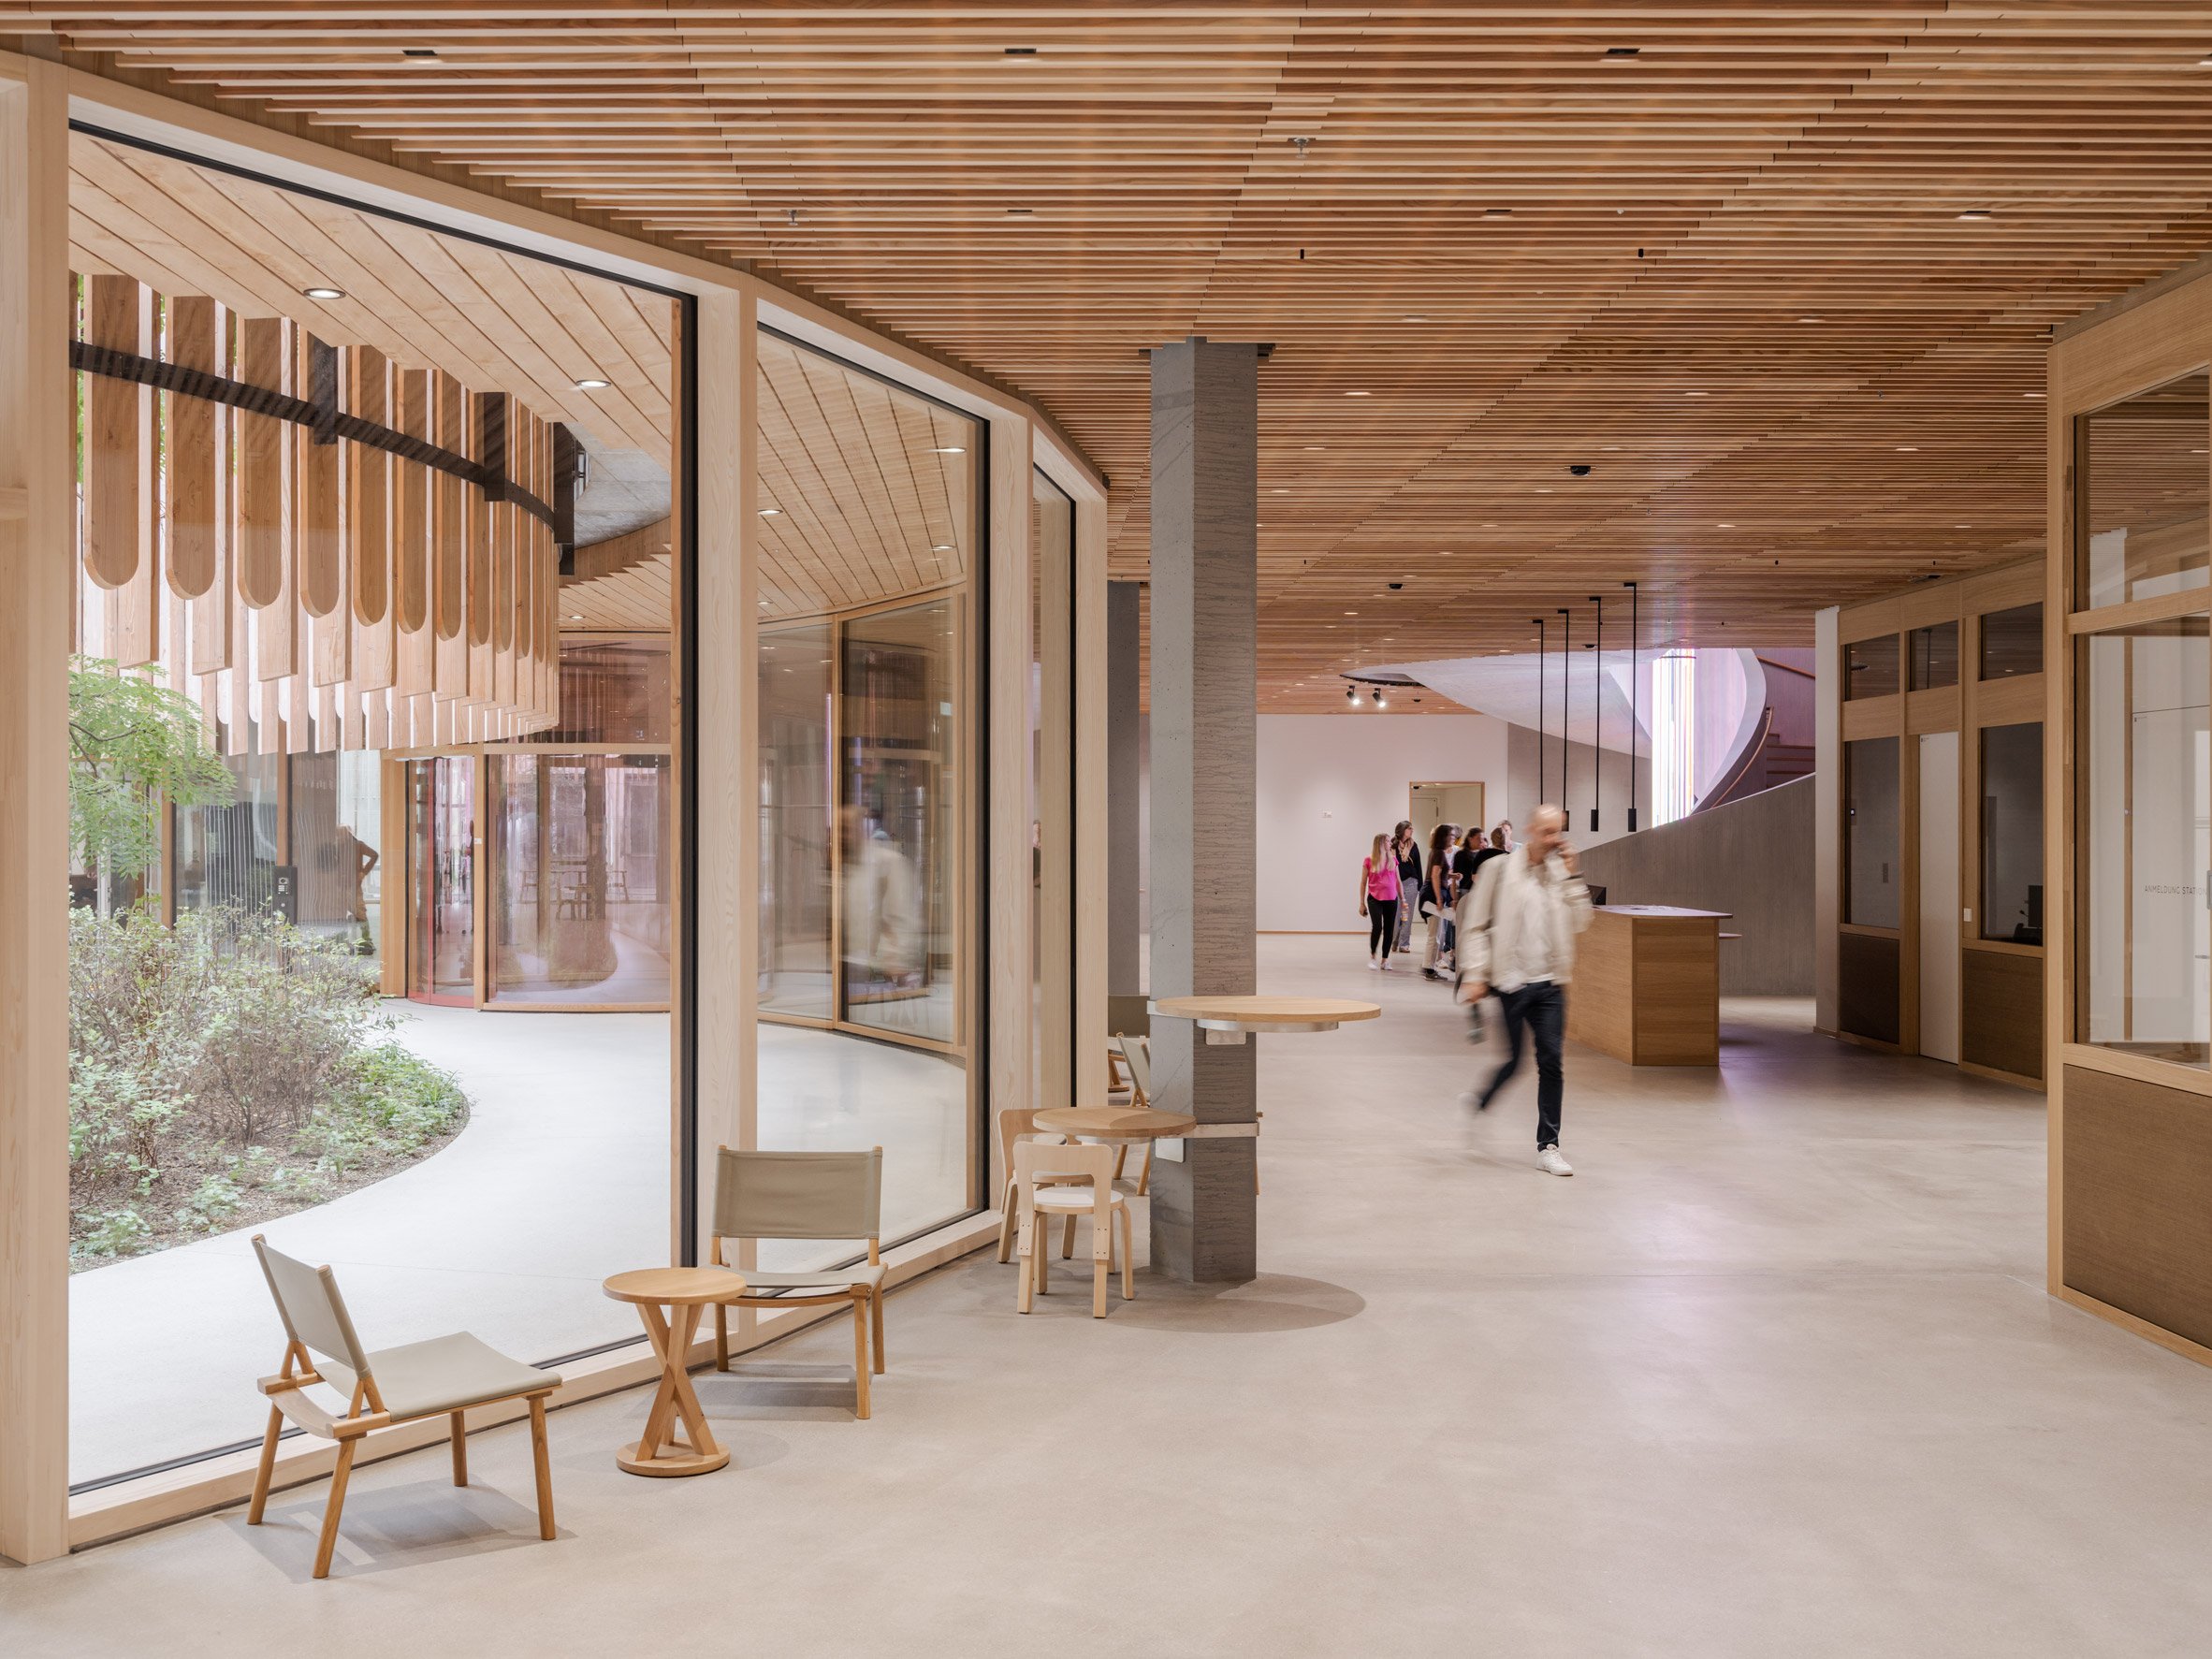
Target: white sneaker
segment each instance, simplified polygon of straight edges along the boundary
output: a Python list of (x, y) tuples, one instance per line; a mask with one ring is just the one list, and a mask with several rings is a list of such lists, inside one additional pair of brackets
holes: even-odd
[(1371, 971), (1380, 971), (1382, 965), (1378, 959), (1371, 957), (1367, 965)]
[(1386, 959), (1377, 964), (1379, 970), (1386, 973), (1393, 971), (1390, 965)]
[(1573, 1169), (1555, 1145), (1539, 1149), (1536, 1160), (1537, 1167), (1546, 1172), (1557, 1176), (1571, 1176), (1574, 1172)]

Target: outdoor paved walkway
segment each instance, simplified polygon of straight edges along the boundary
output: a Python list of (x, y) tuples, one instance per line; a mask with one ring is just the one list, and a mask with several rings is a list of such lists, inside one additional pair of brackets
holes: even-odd
[[(284, 1337), (248, 1243), (255, 1230), (286, 1253), (334, 1267), (364, 1341), (381, 1347), (466, 1329), (517, 1356), (540, 1361), (637, 1334), (635, 1310), (603, 1298), (599, 1282), (613, 1271), (668, 1259), (669, 1018), (651, 1014), (495, 1013), (407, 1003), (401, 1041), (459, 1076), (474, 1105), (470, 1124), (444, 1150), (386, 1180), (299, 1214), (75, 1275), (71, 1287), (71, 1479), (80, 1482), (259, 1436), (264, 1413), (253, 1381), (277, 1367)], [(772, 1147), (886, 1145), (886, 1226), (924, 1223), (964, 1195), (963, 1072), (936, 1056), (808, 1029), (762, 1027), (762, 1142)]]

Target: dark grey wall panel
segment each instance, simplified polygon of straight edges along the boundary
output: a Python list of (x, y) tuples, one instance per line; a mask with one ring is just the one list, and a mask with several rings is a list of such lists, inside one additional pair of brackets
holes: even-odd
[(1589, 880), (1606, 884), (1609, 902), (1676, 905), (1731, 913), (1722, 930), (1744, 936), (1721, 946), (1722, 995), (1812, 995), (1813, 988), (1813, 780), (1808, 777), (1680, 821), (1586, 850), (1583, 862)]

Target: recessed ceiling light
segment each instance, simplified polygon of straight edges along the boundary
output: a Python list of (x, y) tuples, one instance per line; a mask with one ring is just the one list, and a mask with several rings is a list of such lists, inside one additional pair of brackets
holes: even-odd
[(1008, 58), (1024, 59), (1032, 59), (1038, 56), (1039, 49), (1033, 46), (1011, 46), (1003, 48), (1003, 55)]
[(1309, 452), (1317, 452), (1326, 450), (1326, 445), (1316, 444), (1304, 445), (1305, 450)]
[(945, 544), (932, 546), (932, 553), (943, 553), (954, 551), (953, 545)]
[(1372, 394), (1365, 390), (1348, 390), (1344, 395), (1350, 397), (1366, 397)]
[(401, 49), (401, 55), (407, 58), (422, 60), (436, 59), (439, 55), (437, 49), (425, 47)]
[(1346, 610), (1343, 614), (1348, 617), (1355, 617), (1360, 614), (1355, 610)]
[(1535, 489), (1535, 493), (1546, 494), (1554, 493), (1550, 488), (1543, 487), (1538, 487)]
[(935, 448), (935, 453), (949, 455), (966, 454), (966, 447), (958, 445), (941, 445)]
[(1720, 522), (1716, 524), (1716, 528), (1723, 529), (1732, 529), (1736, 527), (1733, 522)]
[(1280, 494), (1288, 492), (1288, 488), (1274, 488), (1271, 489), (1271, 493)]
[(568, 619), (580, 621), (585, 619), (583, 614), (570, 614)]
[(772, 517), (780, 515), (780, 509), (773, 507), (764, 507), (758, 510), (761, 517)]
[(1825, 322), (1825, 317), (1820, 315), (1801, 315), (1797, 319), (1799, 324), (1819, 324)]
[(1966, 209), (1957, 213), (1957, 218), (1963, 221), (1985, 221), (1993, 218), (1993, 213), (1990, 209)]
[(607, 379), (595, 377), (585, 377), (575, 381), (575, 388), (581, 390), (606, 389), (611, 384)]
[(1640, 56), (1640, 48), (1617, 46), (1605, 49), (1603, 54), (1603, 60), (1611, 63), (1626, 63), (1636, 61)]
[(1689, 397), (1706, 397), (1710, 394), (1703, 390), (1685, 390), (1683, 395)]
[(1484, 209), (1485, 216), (1497, 217), (1509, 216), (1512, 211), (1509, 207), (1492, 207)]
[(1033, 214), (1034, 209), (1027, 207), (1008, 207), (1005, 211), (1011, 216), (1026, 216)]
[(2198, 66), (2212, 67), (2212, 53), (2209, 53), (2198, 60)]
[(339, 288), (328, 286), (312, 286), (302, 289), (303, 296), (320, 300), (334, 300), (345, 298), (345, 292)]
[(2039, 391), (2029, 391), (2022, 394), (2024, 398), (2032, 399), (2042, 399), (2046, 395), (2043, 392)]
[(1962, 529), (1972, 528), (1971, 523), (1955, 523), (1954, 528)]

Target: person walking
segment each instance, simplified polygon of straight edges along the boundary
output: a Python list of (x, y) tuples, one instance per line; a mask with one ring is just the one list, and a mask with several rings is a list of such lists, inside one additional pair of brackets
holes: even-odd
[(1521, 846), (1505, 856), (1489, 860), (1460, 903), (1460, 997), (1477, 1003), (1494, 987), (1504, 1007), (1506, 1055), (1474, 1103), (1477, 1113), (1486, 1109), (1520, 1066), (1524, 1032), (1534, 1040), (1538, 1074), (1537, 1166), (1548, 1173), (1566, 1177), (1574, 1172), (1559, 1146), (1564, 1093), (1563, 1049), (1567, 985), (1571, 978), (1577, 936), (1591, 924), (1591, 899), (1580, 875), (1578, 851), (1565, 840), (1566, 814), (1555, 806), (1537, 808)]
[[(1507, 854), (1502, 844), (1503, 830), (1493, 830), (1487, 841), (1477, 826), (1471, 830), (1451, 859), (1455, 890), (1461, 896), (1470, 892), (1484, 864)], [(1482, 999), (1477, 998), (1469, 1003), (1469, 1040), (1477, 1043), (1484, 1041), (1486, 1033)]]
[(1395, 953), (1409, 953), (1416, 902), (1422, 873), (1420, 848), (1410, 821), (1400, 821), (1392, 835), (1391, 851), (1398, 868), (1400, 895), (1394, 946)]
[(1390, 850), (1390, 836), (1381, 832), (1375, 835), (1369, 855), (1361, 860), (1360, 910), (1369, 921), (1370, 969), (1389, 971), (1389, 956), (1395, 940), (1397, 912), (1401, 890), (1397, 864)]
[(1452, 900), (1450, 861), (1457, 837), (1457, 826), (1443, 822), (1432, 833), (1426, 871), (1419, 890), (1421, 906), (1428, 924), (1422, 972), (1425, 977), (1433, 980), (1447, 978), (1441, 966), (1442, 957), (1449, 950)]

